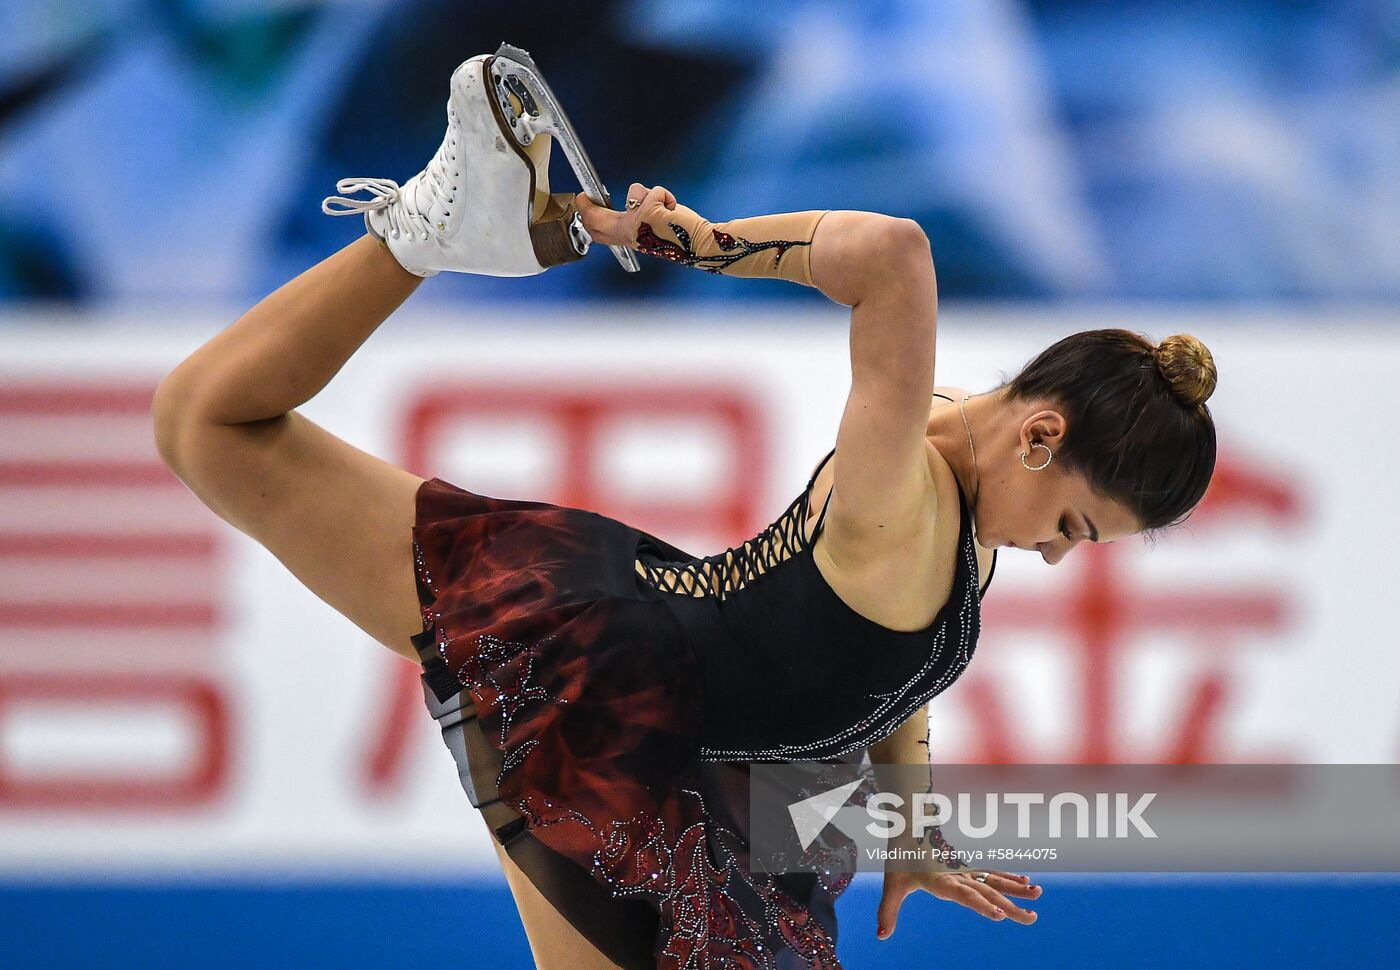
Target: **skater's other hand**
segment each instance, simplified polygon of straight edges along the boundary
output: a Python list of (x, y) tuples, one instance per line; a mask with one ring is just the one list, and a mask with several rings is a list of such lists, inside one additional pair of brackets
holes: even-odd
[(1037, 914), (1013, 904), (1011, 897), (1034, 900), (1041, 896), (1043, 890), (1024, 875), (998, 871), (987, 871), (983, 880), (976, 879), (977, 870), (946, 873), (889, 871), (885, 872), (882, 898), (877, 911), (877, 938), (886, 939), (895, 932), (900, 908), (907, 897), (920, 890), (926, 891), (938, 898), (960, 904), (993, 921), (1009, 921), (1028, 926), (1036, 921)]
[(595, 243), (606, 245), (617, 245), (635, 248), (638, 228), (644, 217), (651, 218), (661, 209), (674, 210), (677, 205), (676, 197), (663, 186), (646, 187), (640, 183), (633, 183), (627, 194), (628, 200), (640, 200), (640, 205), (621, 211), (605, 208), (596, 204), (583, 192), (575, 197), (574, 203), (582, 218), (584, 226)]

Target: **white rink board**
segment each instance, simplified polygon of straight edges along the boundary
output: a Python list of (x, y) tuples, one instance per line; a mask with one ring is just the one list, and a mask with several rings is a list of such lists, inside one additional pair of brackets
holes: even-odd
[[(155, 454), (134, 399), (222, 324), (212, 319), (26, 321), (12, 316), (0, 327), (0, 723), (0, 871), (8, 876), (143, 871), (452, 873), (496, 863), (426, 713), (395, 720), (389, 706), (405, 666), (308, 593), (268, 554), (148, 470)], [(1119, 324), (1160, 336), (1186, 328), (1211, 345), (1222, 377), (1212, 405), (1229, 482), (1218, 509), (1148, 547), (1132, 539), (1047, 567), (1034, 555), (1005, 549), (986, 603), (984, 636), (971, 671), (933, 706), (935, 758), (1058, 761), (1096, 755), (1134, 762), (1184, 756), (1216, 761), (1393, 762), (1400, 751), (1400, 660), (1392, 627), (1398, 457), (1382, 422), (1400, 409), (1400, 338), (1360, 314), (1329, 329), (1275, 315), (1248, 320), (1196, 310), (1188, 314), (945, 312), (940, 334), (939, 383), (982, 390), (1066, 332)], [(633, 307), (608, 314), (445, 312), (423, 304), (392, 320), (303, 413), (363, 448), (482, 493), (547, 500), (588, 493), (611, 515), (668, 498), (635, 523), (700, 554), (716, 551), (765, 525), (796, 495), (833, 439), (849, 381), (846, 334), (840, 313), (788, 315), (731, 307), (721, 327), (711, 314), (665, 308), (664, 328)], [(583, 420), (558, 409), (579, 400), (604, 403)], [(1097, 640), (1086, 617), (1110, 618)], [(727, 518), (694, 511), (719, 501)]]

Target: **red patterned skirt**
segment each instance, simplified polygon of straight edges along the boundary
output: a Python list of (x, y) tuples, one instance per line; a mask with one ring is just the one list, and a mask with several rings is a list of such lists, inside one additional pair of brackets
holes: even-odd
[[(505, 806), (518, 822), (509, 833), (497, 831), (514, 858), (520, 841), (534, 840), (535, 866), (522, 866), (561, 912), (617, 963), (675, 968), (836, 968), (834, 902), (851, 875), (752, 873), (748, 864), (748, 765), (700, 761), (703, 706), (695, 655), (658, 592), (637, 577), (633, 564), (638, 540), (644, 537), (679, 560), (690, 556), (613, 518), (551, 504), (488, 498), (432, 478), (418, 489), (413, 539), (425, 630), (414, 640), (424, 660), (430, 705), (448, 732), (443, 703), (458, 691), (480, 749), (470, 758), (475, 787), (464, 772), (464, 784), (489, 820)], [(541, 875), (540, 857), (561, 874), (574, 880)], [(578, 908), (561, 902), (559, 885), (578, 898)], [(653, 919), (634, 919), (640, 903)]]

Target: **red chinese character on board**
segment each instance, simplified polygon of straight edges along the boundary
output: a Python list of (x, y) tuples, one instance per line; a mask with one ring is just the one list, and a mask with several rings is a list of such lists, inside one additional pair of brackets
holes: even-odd
[[(748, 537), (763, 526), (762, 492), (768, 480), (768, 447), (760, 405), (743, 389), (725, 385), (676, 386), (628, 380), (624, 386), (562, 388), (551, 382), (474, 382), (469, 386), (435, 388), (410, 402), (398, 440), (404, 441), (403, 465), (422, 476), (439, 475), (450, 437), (465, 424), (519, 429), (521, 421), (547, 430), (558, 451), (550, 457), (552, 485), (541, 493), (517, 496), (600, 512), (667, 539), (683, 532), (696, 537), (701, 549), (719, 549)], [(609, 433), (619, 425), (652, 422), (662, 428), (697, 420), (708, 427), (731, 473), (703, 496), (668, 500), (664, 488), (618, 489), (603, 471), (610, 456)], [(426, 724), (418, 665), (389, 659), (395, 668), (364, 760), (363, 779), (368, 791), (383, 794), (400, 784), (418, 724)], [(471, 480), (457, 483), (471, 490)]]

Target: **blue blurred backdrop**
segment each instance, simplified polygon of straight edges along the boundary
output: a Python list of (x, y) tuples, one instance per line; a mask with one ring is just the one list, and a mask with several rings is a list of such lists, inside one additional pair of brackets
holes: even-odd
[[(5, 0), (0, 12), (0, 166), (8, 201), (0, 212), (0, 298), (250, 300), (352, 237), (351, 227), (322, 217), (317, 204), (340, 176), (408, 177), (422, 166), (441, 138), (446, 76), (459, 60), (507, 40), (532, 50), (570, 110), (612, 189), (659, 181), (712, 219), (785, 208), (866, 208), (917, 217), (932, 239), (943, 294), (952, 298), (1333, 300), (1395, 301), (1400, 295), (1400, 6), (1390, 0), (892, 0), (783, 2), (600, 0), (588, 3), (482, 0)], [(508, 299), (633, 294), (819, 300), (796, 288), (704, 279), (666, 268), (628, 279), (600, 260), (526, 283), (457, 277), (436, 290)]]

